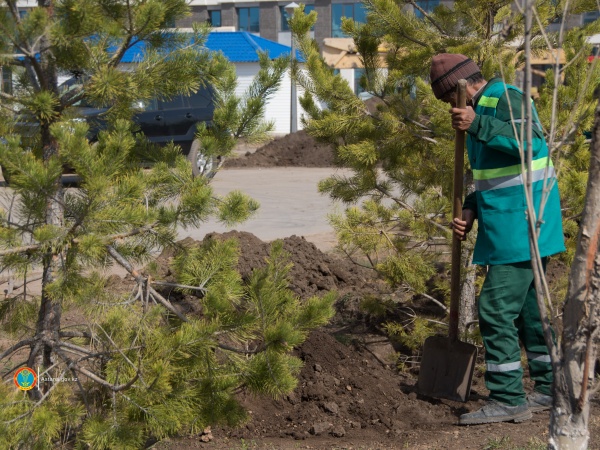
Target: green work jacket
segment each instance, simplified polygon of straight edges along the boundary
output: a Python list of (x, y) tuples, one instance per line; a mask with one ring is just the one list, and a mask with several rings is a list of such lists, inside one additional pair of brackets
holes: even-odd
[[(467, 143), (468, 155), (474, 178), (475, 192), (467, 197), (463, 207), (476, 211), (478, 222), (478, 233), (473, 258), (474, 264), (487, 265), (507, 264), (531, 260), (526, 207), (525, 184), (521, 171), (521, 154), (519, 142), (515, 136), (525, 135), (525, 127), (521, 130), (523, 93), (516, 87), (504, 84), (500, 79), (496, 78), (489, 81), (475, 101), (474, 106), (476, 116), (468, 130)], [(534, 207), (538, 218), (543, 191), (546, 187), (548, 199), (543, 211), (539, 242), (541, 257), (548, 256), (565, 250), (558, 188), (553, 164), (549, 157), (546, 143), (537, 113), (533, 107), (534, 116), (532, 148), (533, 188)], [(523, 152), (526, 158), (526, 143), (523, 137)]]

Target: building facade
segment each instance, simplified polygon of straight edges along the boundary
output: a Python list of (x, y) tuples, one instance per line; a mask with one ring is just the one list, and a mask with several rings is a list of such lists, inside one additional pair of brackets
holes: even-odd
[[(194, 22), (208, 22), (214, 27), (221, 27), (232, 30), (241, 31), (246, 31), (257, 34), (264, 38), (290, 46), (291, 35), (287, 23), (288, 18), (285, 8), (292, 0), (287, 1), (273, 0), (251, 1), (241, 0), (230, 1), (224, 0), (192, 0), (190, 4), (192, 9), (192, 15), (176, 23), (177, 27), (187, 28)], [(303, 3), (307, 13), (313, 10), (317, 12), (317, 20), (312, 33), (319, 46), (323, 44), (324, 39), (346, 37), (341, 29), (342, 17), (351, 18), (358, 22), (364, 22), (366, 15), (366, 10), (362, 2), (354, 0), (307, 0)], [(454, 0), (421, 0), (416, 2), (424, 11), (431, 11), (437, 6), (441, 5), (452, 6)], [(407, 10), (413, 10), (418, 17), (421, 13), (411, 6), (406, 6)]]

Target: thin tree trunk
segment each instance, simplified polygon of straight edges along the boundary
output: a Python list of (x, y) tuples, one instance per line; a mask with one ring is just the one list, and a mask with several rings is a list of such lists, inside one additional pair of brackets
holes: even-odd
[[(465, 335), (464, 339), (469, 340), (466, 335), (469, 331), (469, 326), (475, 324), (478, 319), (478, 315), (476, 297), (476, 284), (477, 266), (472, 264), (473, 250), (472, 246), (462, 245), (463, 278), (461, 289), (461, 301), (459, 307), (459, 331)], [(475, 191), (472, 169), (468, 169), (465, 173), (465, 192), (467, 196)]]
[(554, 405), (550, 417), (550, 448), (563, 450), (586, 449), (589, 442), (589, 406), (590, 382), (593, 376), (596, 349), (594, 344), (599, 324), (598, 307), (600, 284), (600, 259), (598, 246), (600, 234), (600, 100), (596, 110), (591, 149), (591, 158), (585, 204), (575, 258), (571, 268), (568, 290), (563, 312), (562, 356), (560, 366), (555, 379), (554, 396)]
[[(464, 272), (463, 283), (461, 287), (461, 301), (459, 307), (459, 329), (461, 333), (465, 333), (469, 331), (469, 325), (472, 325), (477, 319), (476, 286), (475, 287), (476, 273), (476, 266), (470, 263), (467, 263)], [(469, 262), (472, 256), (472, 252), (463, 252), (463, 257), (467, 256)]]
[[(48, 293), (48, 287), (55, 279), (55, 275), (59, 269), (61, 255), (50, 251), (43, 259), (42, 294), (36, 329), (36, 343), (32, 348), (28, 360), (29, 366), (35, 370), (49, 368), (53, 363), (53, 354), (52, 343), (59, 341), (62, 307), (60, 300), (52, 297)], [(63, 198), (63, 191), (60, 178), (56, 180), (55, 195), (47, 198), (46, 204), (45, 219), (47, 224), (61, 227), (64, 221)], [(54, 60), (45, 52), (40, 55), (40, 75), (39, 84), (41, 88), (53, 92), (58, 96), (58, 79), (56, 66)], [(44, 163), (48, 161), (58, 153), (57, 143), (50, 131), (51, 122), (41, 121), (40, 126), (40, 141)], [(29, 394), (39, 399), (50, 386), (41, 382), (37, 389), (32, 389)], [(53, 13), (51, 0), (38, 0), (38, 6), (47, 8), (49, 15)], [(45, 48), (51, 45), (47, 37), (43, 37), (40, 41), (40, 47)]]

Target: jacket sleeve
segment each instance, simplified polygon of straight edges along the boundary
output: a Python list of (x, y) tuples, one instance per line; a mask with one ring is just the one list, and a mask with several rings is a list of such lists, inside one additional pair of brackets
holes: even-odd
[(476, 218), (477, 216), (477, 201), (476, 192), (472, 192), (465, 197), (462, 209), (469, 209), (475, 212)]
[[(515, 157), (520, 157), (519, 136), (523, 135), (523, 150), (526, 151), (525, 128), (526, 123), (523, 119), (522, 108), (522, 101), (523, 95), (510, 88), (507, 93), (502, 94), (496, 107), (496, 117), (477, 114), (468, 130), (469, 134), (489, 148), (504, 152)], [(534, 117), (532, 138), (532, 149), (534, 158), (544, 145), (544, 135), (536, 113), (533, 108)], [(521, 125), (523, 125), (523, 130), (521, 133)]]

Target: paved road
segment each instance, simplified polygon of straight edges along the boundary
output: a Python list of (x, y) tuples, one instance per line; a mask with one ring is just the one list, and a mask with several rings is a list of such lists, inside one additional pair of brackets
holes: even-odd
[(205, 234), (213, 231), (222, 232), (233, 229), (252, 233), (262, 240), (269, 241), (294, 235), (303, 236), (323, 251), (329, 250), (335, 243), (334, 233), (327, 221), (327, 215), (335, 210), (342, 210), (342, 206), (333, 202), (326, 196), (319, 194), (317, 190), (317, 182), (334, 173), (337, 169), (323, 168), (258, 168), (230, 169), (220, 171), (212, 181), (216, 194), (225, 194), (232, 190), (241, 190), (259, 202), (261, 206), (254, 218), (242, 224), (229, 228), (212, 220), (197, 230), (180, 230), (179, 238), (190, 236), (196, 239), (202, 239)]
[[(334, 173), (343, 173), (341, 169), (325, 168), (308, 168), (277, 167), (273, 168), (250, 168), (221, 170), (211, 182), (216, 193), (222, 195), (234, 190), (240, 190), (249, 195), (260, 203), (260, 208), (253, 218), (244, 223), (228, 228), (214, 220), (209, 221), (198, 229), (180, 230), (177, 236), (181, 239), (189, 236), (200, 241), (208, 232), (223, 232), (231, 230), (246, 231), (252, 233), (262, 240), (269, 241), (294, 235), (303, 236), (323, 251), (330, 250), (335, 244), (335, 235), (327, 220), (327, 214), (344, 209), (341, 204), (334, 202), (328, 197), (317, 192), (317, 185), (319, 181)], [(0, 177), (0, 185), (4, 185), (4, 180)], [(9, 202), (3, 198), (0, 203)], [(65, 178), (65, 182), (71, 180)]]

